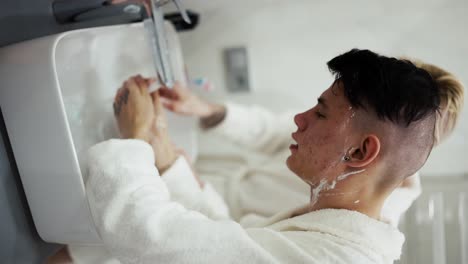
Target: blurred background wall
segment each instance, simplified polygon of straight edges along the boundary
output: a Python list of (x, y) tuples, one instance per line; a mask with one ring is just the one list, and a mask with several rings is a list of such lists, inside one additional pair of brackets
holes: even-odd
[[(326, 66), (326, 62), (335, 56), (353, 48), (370, 49), (385, 55), (414, 57), (443, 67), (458, 76), (466, 86), (468, 81), (468, 0), (422, 0), (406, 1), (402, 0), (388, 1), (357, 0), (349, 1), (299, 0), (291, 1), (269, 0), (242, 0), (236, 1), (220, 0), (216, 1), (186, 0), (186, 6), (202, 13), (200, 24), (196, 30), (181, 34), (185, 59), (192, 77), (204, 76), (212, 80), (217, 89), (207, 97), (243, 103), (257, 103), (278, 112), (288, 109), (304, 110), (314, 105), (318, 96), (334, 81)], [(468, 172), (468, 161), (465, 153), (468, 149), (468, 109), (464, 108), (459, 125), (452, 137), (434, 151), (422, 172), (425, 176), (460, 175)], [(225, 87), (225, 72), (223, 62), (223, 49), (238, 46), (246, 47), (248, 55), (251, 91), (247, 93), (228, 93)]]

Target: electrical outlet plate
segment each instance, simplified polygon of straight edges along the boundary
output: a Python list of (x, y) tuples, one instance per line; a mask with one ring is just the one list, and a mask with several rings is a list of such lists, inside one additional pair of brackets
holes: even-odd
[(226, 76), (226, 87), (229, 92), (250, 92), (250, 83), (248, 61), (247, 51), (246, 47), (235, 47), (233, 48), (228, 48), (224, 49), (224, 61)]

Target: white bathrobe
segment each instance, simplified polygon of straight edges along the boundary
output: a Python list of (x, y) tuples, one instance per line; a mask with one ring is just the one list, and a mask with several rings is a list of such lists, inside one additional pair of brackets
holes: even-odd
[[(227, 203), (233, 218), (239, 220), (246, 216), (259, 218), (264, 217), (269, 217), (278, 212), (278, 208), (292, 208), (300, 204), (304, 204), (310, 200), (310, 188), (287, 168), (286, 159), (290, 155), (289, 146), (292, 142), (291, 133), (297, 130), (293, 120), (295, 114), (301, 111), (291, 111), (279, 114), (275, 114), (261, 107), (255, 106), (243, 106), (230, 103), (226, 103), (227, 113), (225, 120), (214, 128), (207, 131), (201, 138), (201, 144), (208, 142), (202, 146), (200, 155), (195, 167), (202, 178), (212, 183), (217, 191), (222, 195)], [(396, 226), (401, 216), (421, 193), (421, 189), (418, 174), (416, 184), (413, 188), (399, 188), (392, 193), (384, 204), (382, 211), (382, 219)], [(212, 143), (224, 139), (235, 144), (230, 145), (225, 142)], [(219, 145), (224, 143), (223, 149), (218, 149)], [(226, 145), (230, 146), (226, 152)]]
[[(197, 181), (193, 175), (187, 172), (192, 170), (184, 157), (179, 157), (176, 161), (161, 177), (170, 193), (171, 200), (183, 204), (188, 209), (200, 212), (214, 220), (230, 219), (228, 208), (223, 200), (209, 183), (205, 183), (202, 190)], [(119, 264), (120, 262), (114, 257), (101, 245), (68, 245), (68, 252), (69, 252), (74, 264)]]
[[(109, 140), (91, 148), (89, 158), (89, 178), (86, 186), (89, 203), (98, 232), (107, 250), (123, 263), (321, 263), (391, 263), (400, 257), (404, 236), (398, 230), (391, 226), (354, 211), (331, 209), (321, 210), (290, 218), (291, 212), (282, 213), (247, 229), (231, 220), (214, 220), (196, 211), (189, 210), (179, 203), (172, 201), (167, 187), (154, 165), (154, 156), (151, 146), (140, 140)], [(181, 161), (170, 168), (177, 174), (191, 175), (191, 170)]]

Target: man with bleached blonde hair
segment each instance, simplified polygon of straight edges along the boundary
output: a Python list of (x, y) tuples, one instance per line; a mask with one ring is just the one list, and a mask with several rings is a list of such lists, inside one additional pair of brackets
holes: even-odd
[[(182, 87), (177, 87), (172, 92), (173, 96), (180, 98), (181, 104), (165, 104), (169, 109), (177, 113), (198, 116), (194, 112), (199, 109), (201, 125), (213, 136), (217, 134), (240, 146), (241, 151), (239, 157), (234, 159), (232, 154), (224, 155), (202, 155), (197, 165), (200, 174), (210, 181), (218, 184), (217, 189), (223, 194), (234, 218), (246, 221), (272, 216), (279, 205), (287, 207), (307, 198), (309, 190), (303, 187), (299, 180), (289, 176), (289, 172), (280, 162), (288, 153), (289, 133), (294, 129), (288, 122), (295, 111), (276, 114), (257, 106), (242, 106), (230, 103), (220, 104), (206, 102)], [(455, 127), (461, 111), (464, 97), (463, 86), (454, 75), (437, 66), (413, 59), (403, 58), (412, 62), (418, 67), (427, 71), (434, 80), (439, 90), (441, 103), (436, 118), (436, 128), (434, 132), (435, 146), (440, 143), (451, 134)], [(397, 226), (401, 216), (422, 193), (419, 172), (412, 176), (407, 178), (389, 197), (384, 204), (382, 211), (382, 220)], [(278, 199), (267, 198), (270, 192), (283, 193)], [(231, 169), (234, 164), (240, 169), (235, 170)], [(243, 164), (243, 160), (249, 160), (248, 165)], [(262, 133), (263, 140), (256, 134)], [(190, 104), (191, 107), (178, 107)], [(251, 160), (260, 160), (257, 164)]]
[[(453, 75), (443, 75), (438, 78), (434, 77), (435, 72), (441, 72), (439, 71), (434, 71), (426, 69), (418, 65), (420, 67), (424, 69), (429, 72), (436, 82), (439, 90), (447, 88), (447, 92), (445, 93), (441, 90), (441, 110), (437, 119), (436, 127), (440, 127), (439, 131), (443, 131), (447, 134), (441, 134), (437, 137), (434, 131), (435, 142), (439, 142), (448, 136), (452, 131), (455, 125), (458, 118), (459, 111), (463, 103), (463, 88), (459, 82), (457, 82)], [(443, 126), (448, 123), (453, 124), (449, 129)], [(453, 108), (452, 107), (453, 111), (447, 110), (450, 109), (450, 105), (456, 105), (457, 107)], [(286, 199), (288, 195), (283, 195), (280, 199)], [(399, 189), (406, 188), (403, 184)], [(447, 81), (447, 79), (453, 80), (455, 81)], [(446, 84), (446, 86), (442, 86), (442, 84)], [(391, 195), (390, 197), (386, 200), (390, 200)], [(443, 122), (440, 120), (447, 120)], [(431, 65), (431, 67), (437, 67)], [(446, 108), (443, 106), (446, 105)]]
[[(295, 131), (291, 136), (294, 143), (290, 145), (286, 165), (310, 189), (310, 199), (297, 208), (277, 207), (278, 214), (268, 220), (244, 225), (230, 220), (216, 220), (173, 199), (168, 186), (159, 175), (172, 172), (181, 185), (194, 175), (183, 158), (174, 156), (174, 151), (164, 125), (154, 125), (164, 121), (160, 97), (164, 94), (149, 93), (147, 81), (139, 76), (129, 79), (117, 93), (114, 107), (121, 138), (102, 142), (92, 147), (89, 152), (89, 177), (86, 184), (87, 197), (96, 227), (106, 249), (123, 263), (373, 263), (392, 263), (400, 257), (404, 236), (395, 228), (380, 221), (381, 207), (388, 196), (407, 177), (412, 175), (423, 166), (433, 147), (436, 115), (440, 103), (437, 85), (429, 74), (406, 61), (380, 55), (368, 50), (353, 49), (330, 60), (327, 65), (336, 80), (322, 93), (313, 107), (294, 116)], [(264, 130), (255, 140), (270, 143), (264, 139), (268, 132)], [(168, 99), (177, 104), (181, 98), (166, 93)], [(277, 197), (279, 193), (270, 192), (270, 198)]]
[[(443, 140), (452, 132), (457, 122), (463, 103), (463, 87), (459, 81), (451, 74), (435, 66), (416, 61), (412, 61), (419, 67), (427, 71), (434, 79), (440, 92), (440, 98), (441, 102), (439, 115), (436, 120), (436, 131), (434, 134), (436, 145)], [(384, 205), (384, 210), (386, 208), (390, 209), (389, 216), (396, 215), (398, 220), (398, 217), (407, 209), (420, 193), (419, 175), (415, 175), (404, 181), (404, 183), (391, 194)], [(282, 197), (276, 197), (285, 200), (289, 199), (287, 193), (293, 190), (288, 188), (286, 181), (280, 181), (286, 184)], [(384, 214), (381, 219), (393, 223), (389, 217)], [(277, 203), (277, 199), (271, 199), (267, 201), (273, 203)], [(269, 179), (276, 178), (281, 174), (277, 173)], [(397, 208), (392, 208), (393, 204), (396, 204)], [(222, 120), (221, 124), (225, 122), (230, 120)], [(296, 194), (292, 194), (293, 200)], [(249, 209), (255, 207), (253, 204)], [(257, 192), (262, 190), (257, 188)], [(263, 199), (263, 203), (268, 202)], [(232, 115), (232, 112), (228, 114)], [(387, 201), (393, 201), (393, 203)], [(409, 197), (412, 199), (407, 199)]]

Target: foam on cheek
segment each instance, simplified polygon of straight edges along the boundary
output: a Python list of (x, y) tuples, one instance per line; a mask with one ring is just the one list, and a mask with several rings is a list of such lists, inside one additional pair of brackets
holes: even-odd
[[(349, 106), (348, 111), (348, 112), (352, 112), (351, 113), (348, 118), (344, 121), (340, 127), (341, 131), (346, 134), (346, 136), (344, 142), (344, 146), (346, 149), (349, 141), (349, 140), (347, 128), (348, 130), (349, 126), (349, 125), (351, 121), (355, 116), (356, 115), (356, 111), (354, 111), (352, 106)], [(346, 153), (345, 150), (344, 153)], [(344, 160), (345, 159), (341, 160), (344, 161)], [(343, 157), (344, 158), (345, 154)]]
[(343, 122), (343, 126), (341, 127), (346, 128), (348, 126), (351, 121), (355, 116), (356, 115), (356, 111), (354, 111), (352, 106), (351, 106), (348, 108), (348, 112), (350, 112), (350, 114), (348, 118)]
[[(316, 187), (312, 188), (311, 195), (311, 202), (310, 207), (314, 206), (318, 202), (321, 192), (324, 191), (335, 189), (337, 182), (344, 180), (348, 177), (365, 171), (365, 169), (361, 169), (363, 170), (354, 171), (337, 176), (331, 183), (327, 181), (326, 177), (322, 177), (322, 178)], [(352, 106), (349, 105), (348, 112), (351, 112), (350, 117), (347, 118), (346, 121), (342, 123), (341, 128), (344, 133), (352, 120), (355, 117), (356, 111), (354, 111)], [(340, 163), (345, 161), (346, 151), (345, 149), (343, 156), (340, 160), (329, 165), (324, 171), (328, 171), (334, 167), (335, 167)], [(349, 141), (347, 135), (344, 141), (344, 147), (346, 148)], [(336, 193), (336, 195), (342, 195), (353, 192), (345, 192), (343, 193)], [(316, 185), (314, 183), (308, 182), (312, 186)], [(355, 203), (359, 203), (358, 199)]]

